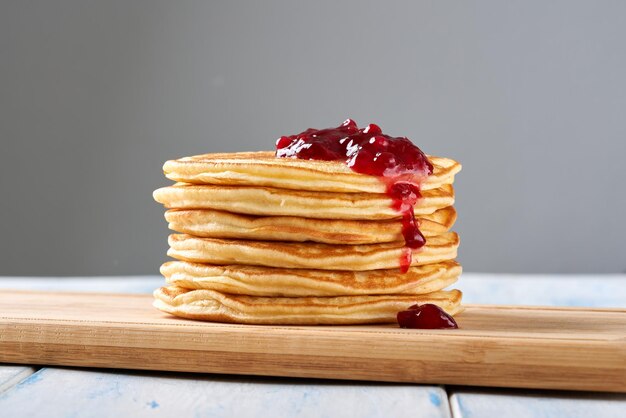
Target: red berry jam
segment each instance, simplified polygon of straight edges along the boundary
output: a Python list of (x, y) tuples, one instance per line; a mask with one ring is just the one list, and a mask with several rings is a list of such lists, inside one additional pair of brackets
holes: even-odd
[(348, 119), (340, 127), (317, 130), (312, 128), (296, 135), (280, 137), (276, 142), (276, 156), (312, 160), (343, 161), (356, 172), (380, 177), (387, 185), (387, 195), (393, 199), (392, 207), (402, 215), (402, 231), (406, 246), (400, 261), (401, 271), (407, 272), (413, 259), (411, 249), (421, 248), (426, 241), (419, 228), (414, 215), (414, 206), (420, 197), (420, 183), (433, 172), (433, 167), (423, 152), (406, 137), (393, 137), (383, 134), (379, 126), (372, 124), (360, 129), (353, 120)]
[(401, 328), (430, 329), (459, 328), (453, 317), (448, 314), (442, 309), (436, 305), (432, 304), (424, 304), (422, 305), (414, 305), (408, 308), (408, 310), (398, 312), (397, 316), (397, 320)]

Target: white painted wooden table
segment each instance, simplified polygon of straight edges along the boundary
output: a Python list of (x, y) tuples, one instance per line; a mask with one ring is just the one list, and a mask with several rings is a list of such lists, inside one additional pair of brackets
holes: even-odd
[[(0, 364), (0, 417), (109, 417), (113, 416), (156, 417), (427, 417), (626, 417), (626, 395), (589, 393), (466, 388), (396, 384), (323, 381), (307, 379), (287, 379), (171, 373), (151, 373), (110, 370), (30, 367)], [(459, 284), (466, 303), (482, 303), (614, 307), (626, 308), (626, 275), (596, 276), (548, 276), (464, 274)], [(161, 277), (154, 276), (105, 278), (34, 278), (0, 277), (0, 289), (64, 290), (149, 293), (163, 282)]]

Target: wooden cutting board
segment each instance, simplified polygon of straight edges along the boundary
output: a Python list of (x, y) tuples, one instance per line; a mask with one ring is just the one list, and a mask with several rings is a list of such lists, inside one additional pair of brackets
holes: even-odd
[(508, 306), (470, 305), (457, 318), (460, 330), (404, 330), (394, 326), (256, 326), (207, 323), (179, 319), (159, 312), (151, 306), (152, 297), (148, 295), (0, 291), (0, 362), (33, 364), (299, 377), (527, 388), (538, 388), (626, 392), (626, 310)]

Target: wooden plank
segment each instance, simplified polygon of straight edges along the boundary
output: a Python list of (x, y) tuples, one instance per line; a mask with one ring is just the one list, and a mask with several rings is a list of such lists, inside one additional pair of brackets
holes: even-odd
[[(137, 374), (129, 371), (101, 372), (44, 368), (39, 372), (35, 382), (28, 381), (0, 400), (0, 409), (8, 416), (54, 417), (85, 416), (85, 411), (96, 417), (123, 416), (130, 415), (138, 417), (149, 416), (179, 417), (220, 416), (264, 417), (269, 416), (304, 416), (307, 410), (318, 416), (353, 416), (351, 411), (357, 411), (360, 416), (382, 417), (388, 411), (397, 417), (414, 416), (414, 411), (420, 411), (420, 417), (450, 418), (447, 394), (440, 386), (396, 385), (358, 382), (322, 381), (307, 379), (290, 380), (195, 374), (191, 375), (177, 375)], [(151, 293), (154, 288), (163, 285), (164, 279), (160, 276), (129, 277), (78, 277), (64, 278), (48, 277), (26, 278), (0, 277), (0, 288), (29, 290), (102, 291), (132, 293)], [(62, 382), (65, 389), (59, 395), (58, 382)], [(246, 400), (242, 407), (241, 400), (233, 394), (240, 394)], [(32, 372), (32, 368), (16, 366)], [(0, 375), (3, 369), (12, 366), (0, 366)]]
[[(465, 300), (480, 303), (497, 300), (501, 303), (516, 303), (581, 306), (625, 306), (626, 275), (562, 276), (516, 275), (465, 273), (462, 279)], [(485, 402), (461, 401), (468, 391), (461, 388), (448, 388), (453, 405), (457, 408), (457, 416), (501, 416), (501, 411), (510, 409), (512, 417), (521, 417), (542, 415), (541, 411), (550, 412), (542, 416), (590, 416), (605, 417), (620, 416), (617, 412), (626, 409), (626, 400), (623, 395), (583, 394), (576, 392), (491, 390)], [(137, 276), (106, 278), (0, 278), (0, 287), (8, 288), (63, 290), (134, 292), (147, 293), (162, 283), (162, 278), (157, 276), (135, 277)], [(81, 372), (72, 377), (87, 385), (86, 390), (73, 393), (75, 400), (56, 403), (51, 396), (44, 416), (67, 416), (65, 410), (75, 410), (72, 405), (94, 403), (91, 393), (87, 388), (91, 385), (98, 387), (117, 384), (117, 379), (126, 375), (117, 373), (103, 373), (100, 380), (83, 379)], [(232, 383), (237, 382), (249, 389), (245, 398), (254, 397), (256, 391), (264, 392), (264, 383), (241, 376), (232, 378)], [(373, 398), (379, 400), (378, 393), (385, 390), (383, 385), (359, 385), (359, 404)], [(278, 399), (287, 398), (292, 385), (302, 386), (307, 380), (289, 380), (289, 384), (272, 386)], [(411, 395), (416, 400), (424, 399), (423, 393), (431, 393), (436, 387), (412, 386), (401, 386), (415, 389), (419, 392)], [(212, 391), (226, 384), (220, 376), (205, 377), (201, 375), (194, 375), (194, 379), (211, 379)], [(232, 396), (223, 402), (224, 411), (232, 411), (239, 401)], [(111, 403), (114, 410), (116, 401), (106, 402), (92, 410), (95, 416), (109, 416), (105, 414), (97, 415), (99, 410), (108, 411), (107, 404)], [(24, 386), (21, 391), (24, 406), (30, 401), (29, 386)], [(335, 414), (343, 409), (342, 398), (334, 398)], [(138, 382), (147, 381), (151, 386), (153, 377), (141, 375)], [(175, 398), (184, 393), (170, 387), (169, 393)], [(460, 414), (456, 399), (464, 408), (465, 415)], [(294, 403), (302, 403), (309, 397), (303, 396), (300, 400), (294, 399)], [(379, 410), (371, 416), (385, 416), (384, 411)], [(415, 406), (412, 411), (423, 411), (425, 406)], [(202, 400), (203, 389), (193, 395)], [(593, 292), (588, 291), (588, 284), (593, 282)], [(263, 407), (270, 408), (276, 403), (272, 401)], [(146, 413), (153, 415), (160, 408)], [(318, 385), (333, 385), (326, 381)], [(580, 405), (581, 396), (587, 401)], [(37, 400), (43, 395), (37, 391)], [(230, 387), (237, 393), (241, 389)], [(202, 407), (196, 410), (201, 416)], [(50, 385), (50, 390), (55, 391), (54, 385)], [(0, 366), (1, 370), (12, 366)], [(3, 402), (0, 410), (6, 410)], [(68, 371), (61, 370), (59, 376)], [(493, 404), (497, 408), (488, 408)]]
[(341, 417), (414, 417), (418, 410), (420, 417), (445, 418), (450, 417), (446, 392), (438, 387), (425, 388), (420, 386), (351, 382), (305, 381), (259, 378), (232, 378), (220, 376), (188, 375), (171, 374), (166, 376), (131, 372), (123, 374), (94, 371), (47, 368), (38, 373), (37, 377), (0, 396), (1, 416), (55, 417), (81, 416), (102, 417), (126, 416), (139, 417), (260, 417), (326, 416)]
[(34, 373), (35, 369), (31, 367), (20, 366), (14, 365), (0, 365), (0, 394), (7, 390)]
[(150, 296), (85, 293), (60, 293), (1, 291), (0, 299), (0, 361), (17, 363), (221, 373), (370, 380), (440, 384), (615, 391), (626, 391), (626, 310), (471, 306), (458, 317), (461, 330), (403, 330), (393, 326), (348, 326), (342, 327), (252, 326), (207, 323), (178, 319), (152, 309)]
[(505, 416), (509, 418), (562, 417), (575, 418), (607, 418), (624, 417), (626, 410), (626, 395), (620, 394), (588, 393), (580, 393), (545, 391), (533, 391), (521, 393), (517, 392), (500, 390), (468, 390), (460, 389), (450, 396), (450, 402), (454, 418), (468, 418), (472, 417), (497, 418)]
[[(500, 303), (516, 303), (570, 306), (614, 307), (626, 308), (626, 275), (542, 275), (486, 274), (470, 273), (462, 275), (462, 287), (464, 291), (464, 300), (476, 303), (485, 303), (496, 300)], [(456, 418), (478, 417), (493, 418), (505, 416), (513, 418), (548, 417), (561, 417), (584, 418), (588, 417), (607, 418), (622, 416), (626, 410), (626, 396), (621, 394), (609, 394), (551, 391), (537, 391), (487, 390), (453, 387), (447, 387), (453, 414)]]

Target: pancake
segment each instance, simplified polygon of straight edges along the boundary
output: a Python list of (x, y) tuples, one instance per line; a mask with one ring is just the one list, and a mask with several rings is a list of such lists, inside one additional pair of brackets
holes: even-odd
[[(167, 178), (180, 182), (199, 184), (260, 186), (298, 190), (342, 192), (354, 192), (385, 193), (386, 185), (377, 177), (355, 172), (343, 162), (335, 161), (303, 160), (291, 158), (276, 158), (273, 151), (208, 154), (194, 156), (168, 161), (164, 164), (163, 169)], [(451, 159), (429, 156), (429, 160), (433, 165), (433, 174), (427, 177), (421, 186), (422, 190), (434, 189), (453, 182), (455, 174), (461, 170), (461, 164)], [(417, 182), (421, 179), (412, 179)]]
[(331, 297), (278, 298), (234, 295), (222, 293), (211, 290), (190, 290), (174, 286), (158, 288), (154, 293), (155, 299), (154, 306), (162, 311), (184, 318), (222, 322), (245, 324), (261, 324), (278, 325), (297, 324), (301, 325), (330, 324), (347, 324), (392, 323), (396, 321), (396, 314), (414, 304), (434, 303), (453, 316), (462, 310), (460, 305), (462, 294), (459, 290), (440, 291), (424, 295), (345, 296)]
[(458, 263), (451, 261), (417, 267), (411, 267), (407, 273), (402, 273), (398, 270), (380, 270), (360, 272), (349, 272), (291, 269), (231, 265), (223, 266), (175, 261), (162, 264), (161, 272), (169, 284), (188, 289), (206, 289), (225, 293), (242, 295), (283, 297), (363, 295), (404, 294), (425, 294), (440, 290), (456, 282), (461, 273), (462, 269)]
[[(153, 194), (155, 200), (171, 209), (212, 209), (244, 214), (267, 216), (291, 216), (324, 219), (356, 219), (375, 220), (400, 218), (399, 213), (392, 206), (392, 199), (384, 194), (362, 193), (340, 193), (303, 191), (269, 188), (265, 187), (190, 185), (177, 184), (172, 186), (157, 189)], [(440, 209), (453, 205), (454, 201), (454, 190), (450, 184), (438, 188), (422, 192), (422, 198), (415, 204), (414, 211), (417, 216), (431, 214)]]
[[(380, 221), (315, 219), (298, 217), (259, 217), (205, 209), (203, 210), (166, 210), (165, 217), (169, 224), (169, 228), (175, 231), (199, 237), (272, 241), (291, 241), (300, 242), (309, 241), (332, 244), (366, 244), (392, 242), (403, 240), (401, 220), (384, 220)], [(456, 211), (450, 206), (428, 215), (423, 215), (417, 219), (421, 233), (427, 237), (443, 234), (451, 228), (456, 219)]]
[[(269, 267), (357, 271), (400, 268), (400, 259), (406, 258), (406, 251), (411, 251), (401, 242), (362, 245), (338, 245), (315, 243), (296, 243), (242, 240), (228, 240), (208, 238), (199, 238), (183, 234), (171, 234), (169, 238), (169, 246), (168, 255), (178, 260), (223, 265), (236, 264), (265, 266)], [(426, 244), (418, 251), (414, 251), (411, 265), (415, 266), (451, 260), (456, 257), (459, 240), (457, 233), (449, 232), (444, 234), (428, 238)]]

